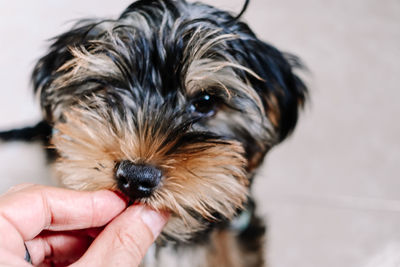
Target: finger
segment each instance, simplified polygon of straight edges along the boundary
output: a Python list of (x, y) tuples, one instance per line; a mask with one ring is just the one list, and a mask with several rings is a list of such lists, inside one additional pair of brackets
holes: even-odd
[(147, 207), (141, 206), (131, 206), (109, 224), (99, 236), (95, 240), (81, 259), (75, 263), (75, 266), (83, 266), (87, 265), (98, 266), (138, 266), (149, 247), (155, 240), (168, 220), (168, 215), (164, 213), (156, 212)]
[(26, 188), (31, 187), (36, 185), (32, 183), (24, 183), (22, 184), (15, 185), (9, 188), (5, 193), (6, 194), (7, 194), (19, 191)]
[(42, 233), (37, 237), (30, 241), (26, 242), (27, 248), (31, 256), (32, 262), (35, 265), (42, 263), (45, 259), (51, 261), (65, 264), (66, 265), (73, 263), (82, 256), (94, 239), (84, 231), (74, 231), (72, 232), (56, 232)]
[[(80, 229), (103, 226), (122, 211), (126, 207), (126, 203), (116, 194), (108, 190), (104, 190), (93, 192), (81, 192), (70, 190), (36, 185), (26, 187), (19, 190), (7, 193), (0, 198), (0, 224), (6, 225), (7, 224), (17, 230), (24, 240), (29, 240), (39, 234), (43, 229), (58, 230), (63, 230)], [(10, 228), (0, 229), (0, 235), (6, 233)]]
[(0, 249), (0, 266), (4, 266), (11, 267), (13, 266), (17, 267), (32, 267), (32, 265), (25, 261), (24, 258), (9, 251)]

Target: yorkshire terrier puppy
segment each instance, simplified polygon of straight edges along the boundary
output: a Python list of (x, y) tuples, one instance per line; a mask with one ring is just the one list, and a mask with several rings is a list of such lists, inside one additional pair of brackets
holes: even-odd
[(264, 223), (255, 215), (255, 206), (250, 195), (250, 186), (257, 170), (269, 149), (286, 138), (295, 127), (299, 111), (306, 100), (307, 88), (293, 70), (302, 66), (295, 56), (283, 53), (259, 39), (240, 18), (229, 13), (201, 3), (189, 3), (182, 0), (140, 0), (130, 5), (118, 19), (82, 20), (69, 31), (55, 38), (47, 54), (39, 60), (33, 72), (32, 78), (35, 92), (38, 96), (43, 113), (43, 121), (33, 127), (0, 133), (2, 139), (44, 140), (54, 159), (51, 163), (57, 177), (63, 186), (79, 190), (111, 189), (121, 192), (133, 202), (141, 202), (157, 210), (166, 210), (171, 213), (171, 218), (162, 235), (143, 262), (145, 266), (263, 266)]

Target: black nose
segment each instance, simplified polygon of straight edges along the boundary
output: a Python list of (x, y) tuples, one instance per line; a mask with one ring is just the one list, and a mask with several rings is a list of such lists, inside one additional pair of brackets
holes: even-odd
[(116, 174), (115, 172), (118, 187), (124, 194), (132, 199), (136, 199), (140, 198), (149, 197), (160, 182), (162, 177), (162, 171), (153, 166), (140, 164), (135, 164), (126, 160), (119, 163), (116, 167)]

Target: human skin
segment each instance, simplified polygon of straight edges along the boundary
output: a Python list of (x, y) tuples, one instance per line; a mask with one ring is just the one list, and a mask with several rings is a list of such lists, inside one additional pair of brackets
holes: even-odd
[(168, 214), (161, 212), (157, 212), (143, 205), (135, 205), (127, 207), (125, 200), (112, 191), (104, 190), (92, 192), (82, 192), (59, 188), (28, 184), (24, 184), (13, 187), (0, 197), (0, 266), (32, 266), (24, 260), (26, 253), (25, 244), (28, 250), (34, 265), (40, 265), (63, 266), (71, 264), (75, 266), (138, 266), (147, 250), (157, 237), (168, 220)]

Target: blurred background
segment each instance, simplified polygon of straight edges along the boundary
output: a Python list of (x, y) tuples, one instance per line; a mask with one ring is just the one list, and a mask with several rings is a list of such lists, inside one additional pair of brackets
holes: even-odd
[[(266, 253), (270, 267), (303, 267), (400, 266), (400, 119), (400, 4), (399, 0), (278, 0), (252, 0), (244, 18), (260, 38), (285, 51), (291, 52), (301, 57), (311, 71), (305, 76), (312, 93), (311, 99), (302, 115), (295, 133), (286, 141), (271, 151), (253, 188), (259, 203), (259, 212), (269, 224)], [(29, 76), (36, 60), (46, 52), (47, 39), (68, 29), (74, 19), (85, 17), (115, 17), (132, 1), (126, 0), (113, 1), (97, 0), (58, 0), (14, 1), (0, 0), (0, 129), (29, 125), (39, 120), (40, 114), (29, 83)], [(52, 184), (45, 167), (45, 157), (39, 145), (16, 143), (0, 144), (0, 194), (15, 184), (26, 182)], [(210, 0), (205, 2), (239, 13), (244, 0)]]

